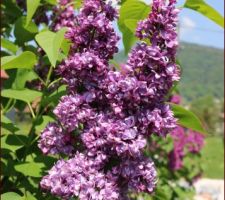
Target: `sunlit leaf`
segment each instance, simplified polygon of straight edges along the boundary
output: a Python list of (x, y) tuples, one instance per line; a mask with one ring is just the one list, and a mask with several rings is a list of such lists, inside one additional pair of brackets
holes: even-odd
[(64, 40), (65, 40), (64, 35), (66, 31), (66, 28), (64, 28), (62, 29), (56, 33), (49, 31), (45, 31), (38, 34), (35, 38), (39, 45), (40, 45), (47, 55), (52, 66), (55, 66), (56, 64), (56, 62), (59, 56), (59, 49), (60, 49), (62, 45)]
[(46, 2), (50, 4), (55, 5), (57, 4), (57, 0), (45, 0)]
[(16, 53), (18, 50), (18, 46), (16, 45), (12, 42), (6, 39), (2, 38), (1, 39), (1, 47), (13, 53), (13, 54), (17, 54)]
[(42, 168), (46, 166), (42, 163), (37, 163), (31, 162), (29, 163), (23, 163), (15, 165), (15, 167), (16, 171), (20, 172), (26, 176), (39, 177), (43, 176), (42, 175)]
[(53, 122), (55, 120), (51, 117), (46, 115), (43, 115), (37, 123), (37, 125), (35, 127), (36, 132), (39, 133), (44, 129), (49, 122)]
[(192, 112), (186, 109), (181, 106), (177, 105), (178, 104), (169, 103), (171, 106), (174, 113), (175, 118), (179, 119), (178, 120), (178, 124), (184, 127), (189, 128), (195, 131), (197, 131), (202, 133), (206, 133), (206, 132), (203, 127), (201, 122), (197, 116)]
[(8, 89), (2, 90), (1, 94), (2, 96), (3, 97), (15, 99), (20, 100), (26, 102), (30, 102), (34, 101), (34, 100), (42, 95), (42, 93), (38, 91), (32, 90), (25, 88), (27, 89), (20, 90)]
[(4, 149), (9, 149), (9, 150), (14, 152), (22, 147), (26, 145), (27, 141), (27, 137), (25, 135), (15, 134), (7, 134), (9, 135), (5, 135), (1, 137), (1, 148)]
[(1, 128), (3, 128), (3, 132), (1, 133), (6, 134), (4, 133), (4, 129), (5, 129), (10, 132), (13, 133), (19, 130), (19, 128), (13, 124), (11, 120), (6, 117), (5, 115), (1, 115)]
[(27, 26), (29, 25), (30, 21), (31, 21), (34, 14), (38, 7), (40, 3), (40, 0), (26, 0), (27, 10), (26, 25)]
[(2, 69), (6, 69), (21, 68), (33, 68), (35, 64), (37, 61), (36, 55), (33, 53), (29, 51), (26, 51), (21, 54), (17, 56), (8, 56), (2, 57), (1, 61), (1, 65)]
[(38, 75), (35, 73), (33, 69), (18, 69), (17, 71), (16, 78), (13, 85), (13, 89), (22, 89), (24, 88), (27, 81), (29, 81), (34, 80), (38, 78)]
[(8, 192), (1, 195), (1, 200), (21, 200), (21, 196), (19, 194), (12, 192)]

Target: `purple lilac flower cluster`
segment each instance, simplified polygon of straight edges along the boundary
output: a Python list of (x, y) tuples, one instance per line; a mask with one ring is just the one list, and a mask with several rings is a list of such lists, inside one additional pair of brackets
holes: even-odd
[[(195, 131), (190, 130), (186, 130), (185, 128), (178, 126), (178, 127), (174, 129), (171, 133), (171, 135), (173, 139), (174, 146), (173, 150), (169, 153), (169, 165), (172, 170), (178, 170), (182, 168), (183, 166), (183, 160), (185, 156), (188, 152), (195, 154), (195, 153), (199, 153), (202, 148), (204, 145), (204, 137), (202, 134)], [(176, 104), (180, 104), (181, 100), (181, 99), (180, 95), (173, 95), (170, 100), (171, 102)]]
[[(137, 29), (137, 35), (142, 38), (141, 34), (148, 33), (147, 38), (152, 42), (151, 46), (143, 42), (133, 49), (125, 66), (126, 72), (117, 72), (109, 67), (109, 59), (118, 51), (117, 44), (119, 39), (112, 26), (112, 22), (117, 16), (117, 12), (112, 6), (111, 2), (107, 3), (101, 0), (84, 0), (83, 6), (76, 18), (74, 26), (67, 31), (66, 35), (73, 43), (69, 57), (60, 64), (58, 72), (63, 78), (64, 83), (68, 85), (68, 95), (62, 97), (59, 104), (53, 111), (57, 118), (57, 123), (50, 124), (43, 130), (39, 143), (39, 148), (45, 153), (65, 153), (63, 146), (68, 147), (69, 160), (59, 160), (41, 181), (41, 187), (55, 195), (66, 199), (75, 196), (82, 200), (89, 200), (93, 199), (100, 200), (114, 199), (123, 200), (129, 199), (128, 192), (153, 192), (157, 181), (157, 174), (154, 164), (150, 158), (146, 158), (143, 153), (149, 135), (155, 133), (160, 136), (164, 136), (176, 127), (176, 121), (169, 106), (164, 104), (164, 99), (174, 81), (179, 80), (179, 71), (175, 61), (175, 53), (177, 44), (176, 27), (177, 11), (175, 7), (175, 1), (171, 0), (167, 5), (163, 0), (154, 0), (152, 12), (146, 21), (140, 23)], [(142, 27), (145, 22), (153, 25), (147, 28)], [(163, 26), (166, 33), (162, 34), (158, 28)], [(73, 137), (77, 131), (79, 137)], [(159, 41), (153, 44), (152, 40)], [(60, 138), (59, 142), (56, 138)]]
[(172, 170), (178, 170), (182, 168), (183, 166), (183, 160), (185, 156), (188, 152), (195, 154), (195, 153), (199, 153), (202, 148), (204, 145), (204, 136), (200, 133), (190, 130), (186, 130), (182, 127), (179, 126), (171, 132), (171, 135), (173, 139), (174, 146), (173, 150), (169, 153), (169, 165)]
[(51, 26), (53, 31), (57, 31), (64, 27), (71, 28), (74, 26), (75, 22), (75, 16), (73, 4), (74, 1), (72, 0), (58, 0), (58, 6), (55, 6), (53, 10), (52, 21), (53, 21)]

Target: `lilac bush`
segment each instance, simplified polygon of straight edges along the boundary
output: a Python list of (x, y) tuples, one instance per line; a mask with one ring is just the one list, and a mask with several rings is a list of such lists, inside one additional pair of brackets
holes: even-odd
[(148, 137), (154, 134), (164, 137), (176, 127), (176, 120), (169, 106), (165, 104), (165, 97), (173, 85), (173, 81), (179, 81), (179, 69), (175, 61), (176, 51), (178, 44), (176, 30), (177, 17), (178, 11), (175, 7), (175, 1), (171, 0), (167, 3), (162, 0), (153, 0), (152, 10), (147, 19), (139, 22), (136, 34), (140, 40), (145, 39), (149, 40), (150, 45), (143, 41), (136, 45), (132, 50), (122, 72), (116, 71), (109, 66), (109, 61), (118, 50), (117, 45), (119, 38), (113, 29), (112, 22), (118, 15), (111, 3), (99, 0), (85, 0), (79, 14), (68, 24), (67, 19), (73, 18), (71, 10), (66, 11), (61, 19), (63, 23), (55, 29), (65, 26), (69, 27), (65, 37), (72, 41), (69, 57), (62, 62), (57, 71), (67, 86), (67, 95), (62, 97), (58, 105), (54, 110), (57, 121), (49, 125), (43, 130), (39, 142), (40, 149), (46, 154), (62, 153), (68, 155), (68, 160), (59, 160), (42, 180), (40, 184), (43, 189), (50, 192), (54, 195), (67, 199), (71, 197), (78, 197), (82, 200), (89, 199), (103, 200), (110, 199), (129, 199), (129, 192), (137, 193), (141, 192), (152, 193), (156, 187), (157, 179), (156, 169), (152, 160), (144, 155)]
[(195, 131), (190, 130), (186, 130), (182, 127), (179, 126), (171, 132), (171, 135), (174, 141), (173, 143), (174, 147), (172, 151), (169, 154), (169, 165), (172, 170), (178, 170), (182, 168), (183, 166), (183, 160), (185, 156), (186, 156), (188, 152), (194, 154), (199, 153), (202, 148), (204, 144), (204, 137), (202, 134)]
[[(173, 140), (173, 148), (168, 157), (169, 157), (169, 166), (171, 170), (175, 171), (181, 169), (183, 166), (183, 160), (185, 156), (189, 153), (194, 154), (196, 154), (200, 152), (204, 145), (204, 139), (205, 137), (201, 133), (194, 131), (190, 129), (186, 129), (180, 126), (178, 126), (171, 132), (171, 136)], [(170, 99), (170, 102), (177, 104), (181, 104), (181, 96), (176, 94), (177, 95), (173, 95)]]

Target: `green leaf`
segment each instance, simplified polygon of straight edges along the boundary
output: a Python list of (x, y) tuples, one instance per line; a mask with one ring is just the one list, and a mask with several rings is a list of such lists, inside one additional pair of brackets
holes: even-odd
[(64, 39), (62, 43), (61, 48), (63, 52), (65, 55), (66, 57), (68, 54), (70, 49), (71, 43), (68, 39)]
[(40, 3), (40, 0), (26, 0), (27, 10), (26, 25), (27, 26), (28, 26), (32, 18)]
[(119, 28), (123, 35), (123, 42), (125, 49), (125, 53), (129, 53), (128, 52), (136, 40), (134, 32), (135, 32), (135, 28), (134, 27), (136, 22), (147, 17), (147, 16), (150, 11), (150, 6), (141, 1), (137, 0), (127, 0), (127, 1), (123, 3), (120, 9), (120, 17), (118, 21), (118, 24)]
[(172, 109), (174, 113), (175, 118), (179, 119), (178, 120), (178, 124), (184, 127), (189, 128), (195, 131), (201, 132), (202, 133), (206, 133), (206, 132), (203, 127), (202, 124), (197, 116), (192, 112), (176, 104), (170, 103), (169, 103), (172, 107)]
[(15, 165), (15, 167), (16, 171), (20, 172), (26, 176), (39, 177), (43, 176), (42, 175), (42, 168), (43, 168), (46, 166), (42, 163), (37, 163), (31, 162), (29, 163), (24, 163)]
[(29, 103), (33, 101), (38, 97), (42, 96), (42, 93), (38, 91), (32, 90), (26, 88), (26, 89), (21, 90), (7, 89), (3, 90), (1, 94), (2, 94), (2, 97), (10, 98), (20, 100), (25, 102), (29, 102)]
[(184, 7), (187, 8), (194, 10), (200, 13), (206, 17), (213, 21), (219, 25), (224, 28), (224, 18), (213, 8), (203, 0), (186, 0)]
[(46, 2), (52, 5), (56, 5), (57, 4), (57, 0), (45, 0)]
[(26, 22), (26, 18), (23, 16), (16, 21), (15, 25), (14, 34), (16, 38), (16, 40), (15, 42), (20, 45), (22, 45), (26, 42), (30, 41), (30, 40), (34, 39), (35, 34), (38, 32), (38, 29), (35, 23), (31, 21), (30, 22), (27, 27), (26, 25), (25, 27)]
[(36, 132), (39, 133), (46, 127), (49, 122), (53, 122), (55, 120), (51, 117), (46, 115), (43, 115), (37, 123), (37, 125), (35, 127)]
[(7, 116), (1, 115), (1, 128), (5, 129), (10, 132), (13, 133), (19, 130), (19, 128), (14, 125), (11, 121), (11, 120), (6, 117)]
[(21, 198), (21, 200), (36, 200), (36, 199), (30, 192), (26, 191), (26, 195)]
[(12, 192), (8, 192), (1, 195), (1, 200), (21, 200), (21, 196), (19, 194)]
[(1, 137), (1, 148), (6, 149), (8, 149), (14, 152), (22, 147), (26, 145), (27, 141), (27, 137), (25, 135), (15, 134), (11, 134), (9, 135), (5, 135)]
[(18, 69), (17, 71), (16, 78), (14, 82), (12, 87), (13, 89), (17, 89), (19, 90), (24, 88), (27, 81), (29, 81), (33, 80), (38, 79), (38, 75), (35, 73), (33, 69), (29, 70), (31, 69)]
[(74, 8), (76, 9), (80, 9), (82, 5), (83, 1), (84, 0), (74, 0)]
[(10, 41), (3, 38), (1, 38), (1, 46), (7, 50), (13, 53), (13, 54), (17, 54), (16, 53), (18, 50), (18, 46), (14, 44)]
[(124, 23), (127, 28), (133, 33), (135, 32), (137, 25), (138, 20), (136, 19), (126, 19), (128, 20), (124, 20)]
[(37, 61), (36, 55), (34, 53), (27, 51), (26, 51), (21, 54), (17, 56), (8, 56), (2, 57), (1, 64), (2, 69), (6, 69), (21, 68), (32, 68), (35, 64)]
[(43, 99), (42, 104), (42, 106), (47, 106), (49, 103), (53, 104), (57, 104), (60, 98), (64, 95), (66, 95), (66, 87), (67, 86), (63, 85), (61, 86), (57, 89), (58, 90), (54, 92), (50, 95)]
[(55, 67), (57, 59), (58, 59), (59, 55), (59, 51), (62, 45), (64, 40), (65, 40), (64, 36), (67, 29), (65, 28), (62, 29), (56, 33), (49, 31), (45, 31), (38, 34), (35, 38), (38, 43), (43, 49), (47, 55), (52, 65), (53, 66)]

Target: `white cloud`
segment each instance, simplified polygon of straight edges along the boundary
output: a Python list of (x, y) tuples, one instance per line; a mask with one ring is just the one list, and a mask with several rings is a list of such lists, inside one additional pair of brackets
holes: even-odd
[(188, 16), (184, 16), (183, 18), (182, 16), (181, 23), (181, 28), (183, 25), (183, 28), (187, 28), (192, 29), (196, 27), (196, 23), (190, 18)]
[(181, 39), (183, 39), (190, 34), (195, 27), (196, 27), (196, 23), (189, 17), (187, 16), (183, 16), (180, 21), (180, 35)]

